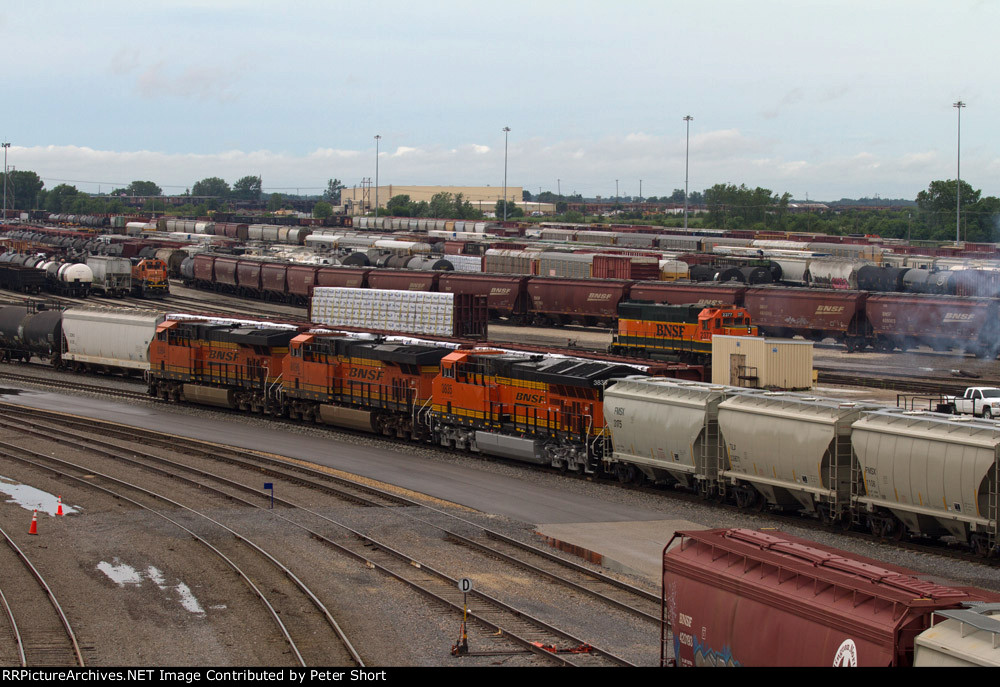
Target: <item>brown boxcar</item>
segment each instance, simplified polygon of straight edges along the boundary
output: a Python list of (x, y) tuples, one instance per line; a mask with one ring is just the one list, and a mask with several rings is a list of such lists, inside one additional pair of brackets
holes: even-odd
[(392, 290), (433, 291), (438, 291), (438, 283), (441, 273), (430, 271), (395, 270), (387, 269), (374, 269), (368, 275), (368, 283), (370, 288)]
[(619, 302), (628, 298), (632, 282), (623, 280), (606, 280), (534, 277), (529, 280), (527, 287), (536, 323), (547, 323), (566, 324), (577, 322), (586, 325), (595, 325), (600, 323), (608, 327), (617, 320), (617, 309)]
[(989, 601), (996, 595), (971, 588), (951, 587), (921, 579), (913, 571), (773, 531), (766, 532), (744, 529), (677, 532), (663, 552), (661, 664), (684, 666), (911, 666), (916, 635), (929, 627), (934, 610), (957, 607), (962, 602)]
[(997, 300), (982, 298), (967, 298), (921, 294), (872, 294), (868, 295), (868, 318), (877, 349), (886, 350), (912, 348), (921, 344), (940, 350), (955, 348), (979, 355), (996, 356), (1000, 329)]
[(367, 276), (373, 269), (362, 267), (321, 267), (316, 271), (315, 280), (315, 286), (324, 287), (363, 288), (367, 287)]
[(487, 296), (487, 303), (490, 319), (507, 318), (519, 323), (524, 321), (529, 309), (529, 299), (527, 289), (528, 277), (454, 272), (441, 274), (438, 285), (438, 291), (445, 293), (467, 294)]
[(216, 260), (216, 256), (207, 254), (198, 254), (194, 256), (193, 265), (194, 278), (197, 285), (202, 286), (207, 286), (215, 283), (214, 264)]
[(262, 296), (267, 300), (277, 300), (282, 301), (288, 299), (288, 289), (287, 274), (289, 267), (287, 264), (277, 263), (266, 263), (262, 265), (261, 274), (261, 288)]
[(744, 305), (750, 313), (752, 320), (764, 336), (791, 337), (797, 335), (815, 341), (831, 338), (843, 343), (852, 351), (863, 348), (868, 340), (870, 332), (865, 314), (866, 292), (857, 291), (799, 288), (762, 287), (747, 289), (744, 298)]
[(593, 257), (592, 277), (604, 279), (653, 280), (659, 279), (659, 262), (658, 258), (637, 256), (600, 254)]
[(706, 306), (723, 305), (743, 305), (746, 287), (734, 285), (715, 285), (703, 283), (667, 282), (656, 282), (644, 281), (633, 284), (629, 298), (634, 301), (647, 301), (672, 305), (695, 304)]
[(308, 300), (311, 294), (312, 288), (316, 285), (317, 267), (305, 265), (290, 265), (287, 270), (287, 290), (290, 300), (296, 303), (305, 304)]

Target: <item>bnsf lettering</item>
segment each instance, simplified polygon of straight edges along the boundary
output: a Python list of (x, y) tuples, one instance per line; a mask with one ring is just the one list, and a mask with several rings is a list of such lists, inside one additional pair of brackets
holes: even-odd
[(360, 379), (368, 381), (377, 381), (381, 379), (383, 375), (383, 370), (378, 369), (351, 368), (349, 375), (349, 378), (356, 379)]
[(517, 392), (515, 399), (517, 401), (523, 401), (523, 402), (539, 404), (545, 402), (545, 396), (542, 394), (534, 394), (523, 392)]
[(228, 362), (232, 362), (238, 360), (238, 351), (225, 351), (209, 350), (209, 360)]
[(975, 314), (969, 313), (958, 313), (950, 312), (945, 314), (944, 318), (944, 322), (967, 321), (975, 319)]
[(509, 288), (492, 287), (490, 291), (490, 296), (505, 296), (510, 294), (511, 289)]
[(587, 298), (587, 302), (598, 302), (609, 301), (613, 298), (611, 293), (590, 293)]
[(817, 307), (816, 314), (834, 314), (843, 312), (845, 310), (845, 306), (828, 306), (822, 305)]
[(683, 325), (677, 324), (656, 324), (656, 336), (679, 338), (683, 337)]

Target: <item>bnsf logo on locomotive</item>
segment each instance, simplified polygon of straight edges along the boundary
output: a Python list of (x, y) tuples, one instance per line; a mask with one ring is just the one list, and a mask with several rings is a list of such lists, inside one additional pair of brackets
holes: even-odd
[(656, 324), (656, 335), (658, 336), (679, 338), (683, 336), (683, 325), (677, 324)]
[(515, 397), (515, 401), (522, 401), (530, 403), (542, 403), (546, 400), (544, 394), (534, 394), (523, 392), (518, 392)]
[(975, 319), (975, 314), (969, 313), (963, 313), (947, 312), (944, 317), (944, 322), (956, 322), (969, 321)]
[(384, 371), (381, 369), (350, 368), (349, 377), (353, 379), (360, 379), (370, 381), (377, 381), (381, 379)]
[(232, 362), (238, 360), (238, 351), (231, 351), (209, 350), (209, 360), (212, 360), (228, 362)]
[(843, 312), (845, 310), (845, 306), (837, 306), (819, 305), (816, 310), (816, 314), (835, 314)]
[(609, 301), (613, 298), (611, 293), (593, 293), (593, 292), (588, 295), (587, 300), (589, 302), (600, 301)]

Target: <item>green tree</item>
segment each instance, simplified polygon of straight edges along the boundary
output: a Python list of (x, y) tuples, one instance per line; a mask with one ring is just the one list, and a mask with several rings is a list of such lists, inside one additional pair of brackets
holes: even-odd
[[(45, 184), (34, 171), (16, 170), (9, 173), (6, 180), (7, 190), (7, 208), (29, 209), (37, 207), (38, 197)], [(0, 186), (4, 183), (3, 174), (0, 172)]]
[(213, 196), (222, 199), (228, 198), (231, 192), (229, 184), (219, 177), (209, 177), (201, 180), (195, 183), (191, 190), (191, 195), (196, 196)]
[(392, 196), (386, 205), (386, 211), (388, 215), (399, 217), (409, 217), (414, 216), (410, 196), (403, 194)]
[(69, 212), (73, 202), (79, 194), (78, 189), (74, 186), (64, 184), (60, 184), (49, 191), (46, 196), (44, 209), (50, 212), (56, 213)]
[(269, 200), (267, 205), (267, 209), (270, 213), (281, 209), (283, 204), (283, 196), (278, 193), (273, 193), (269, 195)]
[[(507, 219), (510, 219), (524, 216), (524, 211), (512, 202), (508, 201), (506, 205), (506, 215)], [(503, 198), (497, 201), (495, 208), (496, 217), (502, 220), (504, 217), (504, 203)]]
[(163, 191), (158, 185), (151, 181), (139, 181), (137, 180), (130, 183), (127, 187), (115, 189), (111, 191), (110, 195), (115, 196), (159, 196), (163, 195)]
[(262, 181), (261, 177), (252, 175), (243, 177), (233, 184), (231, 192), (232, 197), (238, 200), (256, 202), (260, 200), (262, 193)]
[(341, 190), (347, 187), (340, 180), (335, 178), (328, 180), (327, 187), (323, 194), (323, 200), (333, 205), (340, 205), (341, 201)]
[(444, 218), (452, 218), (456, 216), (455, 204), (451, 193), (442, 192), (434, 195), (429, 204), (429, 212), (431, 217)]
[(324, 219), (333, 215), (333, 208), (330, 203), (323, 201), (318, 201), (313, 207), (312, 213), (314, 218)]

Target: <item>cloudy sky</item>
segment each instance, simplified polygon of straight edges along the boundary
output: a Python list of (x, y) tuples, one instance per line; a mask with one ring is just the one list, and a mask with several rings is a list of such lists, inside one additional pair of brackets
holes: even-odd
[(182, 192), (199, 179), (218, 175), (231, 183), (246, 174), (260, 174), (265, 191), (318, 192), (334, 176), (350, 186), (375, 175), (375, 134), (380, 134), (379, 172), (381, 184), (503, 185), (504, 126), (509, 126), (508, 185), (597, 196), (637, 195), (665, 195), (685, 184), (685, 115), (690, 115), (690, 189), (701, 190), (717, 183), (745, 183), (816, 200), (869, 196), (912, 198), (932, 180), (956, 177), (957, 99), (967, 103), (961, 117), (961, 176), (987, 195), (1000, 195), (1000, 94), (996, 76), (1000, 61), (1000, 3), (993, 0), (704, 0), (697, 2), (654, 0), (359, 1), (152, 0), (145, 3), (90, 0), (8, 0), (0, 6), (0, 31), (5, 59), (1, 137), (10, 143), (8, 164), (37, 172), (50, 188), (64, 181), (91, 192), (148, 178), (171, 192)]

